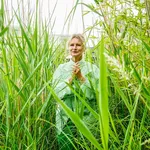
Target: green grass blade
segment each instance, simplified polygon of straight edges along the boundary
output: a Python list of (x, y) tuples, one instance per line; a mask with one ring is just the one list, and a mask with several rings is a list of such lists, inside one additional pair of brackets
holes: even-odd
[[(127, 141), (128, 143), (130, 136), (129, 138), (130, 130), (131, 132), (133, 127), (134, 129), (134, 124), (133, 123), (135, 120), (135, 115), (137, 108), (140, 94), (141, 88), (141, 84), (139, 88), (139, 89), (135, 98), (135, 100), (133, 110), (131, 114), (131, 116), (129, 124), (126, 131), (124, 142), (123, 146), (123, 150), (126, 150)], [(130, 143), (129, 146), (130, 148)], [(131, 135), (132, 137), (132, 134)]]
[(150, 47), (146, 42), (142, 41), (149, 54), (150, 54)]
[(100, 145), (93, 135), (89, 130), (87, 127), (77, 114), (72, 111), (63, 101), (59, 99), (51, 87), (49, 86), (48, 88), (53, 96), (54, 96), (55, 100), (59, 103), (65, 112), (68, 116), (73, 122), (83, 135), (99, 150), (103, 150), (102, 149)]
[(15, 12), (16, 16), (16, 17), (19, 23), (21, 30), (26, 41), (28, 45), (29, 49), (31, 52), (33, 56), (35, 56), (34, 51), (32, 47), (32, 45), (28, 36), (26, 33), (20, 20), (16, 13)]
[(10, 27), (5, 27), (0, 33), (0, 37), (4, 35), (6, 31), (7, 32), (9, 28)]
[(100, 70), (99, 89), (99, 101), (98, 106), (99, 104), (100, 120), (100, 130), (101, 136), (103, 147), (106, 150), (108, 150), (108, 140), (109, 126), (108, 105), (108, 89), (107, 85), (108, 87), (107, 76), (107, 67), (105, 58), (104, 53), (104, 38), (103, 35), (101, 40), (100, 47), (100, 58), (99, 62)]
[(37, 65), (33, 71), (31, 73), (24, 83), (22, 87), (18, 93), (19, 96), (20, 93), (26, 85), (26, 84), (30, 82), (31, 79), (40, 67), (42, 64), (42, 60), (44, 59), (41, 59), (41, 60)]
[(79, 99), (87, 108), (98, 121), (99, 117), (99, 114), (93, 110), (85, 100), (84, 97), (81, 97), (80, 94), (77, 93), (76, 90), (75, 90), (67, 83), (66, 83), (70, 88), (71, 90)]
[(117, 86), (117, 84), (113, 78), (113, 77), (110, 76), (111, 80), (114, 85), (115, 88), (121, 97), (129, 111), (131, 114), (131, 108), (132, 108), (129, 102), (127, 97), (126, 96), (120, 88), (118, 84)]

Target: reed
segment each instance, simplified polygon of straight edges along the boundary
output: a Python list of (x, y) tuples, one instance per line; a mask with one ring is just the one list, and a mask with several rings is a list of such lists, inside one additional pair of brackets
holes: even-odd
[[(100, 91), (96, 90), (99, 110), (98, 112), (92, 109), (85, 100), (85, 97), (80, 95), (72, 89), (72, 91), (82, 102), (86, 106), (93, 116), (98, 124), (92, 130), (81, 120), (79, 115), (69, 109), (57, 96), (52, 87), (52, 78), (55, 70), (59, 64), (65, 62), (65, 58), (66, 52), (65, 48), (66, 41), (60, 41), (53, 36), (52, 29), (48, 28), (49, 21), (41, 22), (39, 14), (40, 9), (39, 0), (36, 1), (35, 12), (30, 12), (30, 8), (22, 15), (21, 13), (20, 6), (25, 7), (24, 2), (18, 3), (18, 9), (13, 11), (13, 16), (10, 16), (6, 11), (7, 4), (5, 0), (1, 0), (0, 17), (0, 149), (10, 149), (14, 150), (31, 149), (48, 149), (57, 150), (55, 130), (55, 115), (56, 103), (60, 104), (68, 116), (72, 119), (80, 133), (81, 138), (77, 141), (82, 147), (88, 150), (104, 149), (117, 150), (138, 150), (149, 149), (150, 125), (150, 64), (150, 41), (149, 24), (148, 1), (142, 2), (138, 0), (131, 2), (123, 0), (117, 1), (93, 1), (92, 5), (82, 2), (76, 1), (75, 5), (69, 14), (67, 20), (72, 20), (77, 7), (85, 6), (88, 10), (86, 12), (82, 9), (83, 19), (85, 14), (92, 13), (97, 16), (95, 21), (92, 26), (84, 27), (86, 36), (92, 40), (93, 45), (93, 49), (87, 51), (85, 59), (98, 65), (100, 69), (100, 79), (99, 81)], [(92, 34), (96, 30), (98, 31), (103, 29), (103, 37), (97, 36), (98, 43), (95, 43), (95, 38)], [(17, 20), (18, 28), (13, 26), (14, 18)], [(29, 19), (25, 23), (22, 16)], [(90, 57), (94, 53), (96, 57)], [(55, 24), (51, 22), (51, 27)], [(98, 135), (92, 131), (97, 131)]]

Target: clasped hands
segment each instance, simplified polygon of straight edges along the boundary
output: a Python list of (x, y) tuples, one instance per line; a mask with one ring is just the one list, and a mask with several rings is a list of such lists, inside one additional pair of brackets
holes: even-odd
[(78, 62), (77, 61), (73, 67), (72, 74), (72, 75), (70, 79), (69, 78), (69, 83), (73, 83), (72, 82), (75, 78), (82, 82), (82, 83), (85, 82), (85, 78), (83, 76), (81, 72), (80, 66)]

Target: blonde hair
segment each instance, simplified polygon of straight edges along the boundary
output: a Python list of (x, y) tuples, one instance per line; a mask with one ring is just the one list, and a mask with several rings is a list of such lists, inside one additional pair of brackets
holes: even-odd
[(68, 47), (70, 42), (73, 38), (76, 38), (80, 40), (83, 45), (83, 47), (84, 51), (86, 47), (85, 44), (85, 39), (83, 35), (81, 34), (73, 34), (69, 39), (67, 45)]

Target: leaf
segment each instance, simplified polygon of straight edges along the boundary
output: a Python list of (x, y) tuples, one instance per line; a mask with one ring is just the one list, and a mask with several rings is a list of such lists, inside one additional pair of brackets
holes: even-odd
[(143, 43), (149, 54), (150, 54), (150, 47), (147, 43), (142, 40)]
[(105, 150), (108, 150), (108, 140), (109, 126), (108, 105), (108, 89), (107, 85), (108, 87), (107, 76), (107, 67), (104, 54), (104, 40), (103, 35), (100, 43), (100, 58), (99, 62), (100, 70), (99, 89), (99, 103), (100, 119), (100, 128), (102, 143)]
[(48, 86), (48, 88), (53, 96), (54, 96), (55, 100), (59, 103), (64, 111), (67, 115), (72, 121), (84, 136), (99, 150), (103, 150), (102, 149), (100, 145), (96, 139), (84, 123), (77, 114), (70, 109), (62, 100), (57, 97), (59, 96), (57, 96), (52, 88), (53, 87)]
[(5, 33), (9, 28), (8, 26), (6, 27), (1, 31), (3, 32), (0, 32), (0, 37), (4, 35)]

